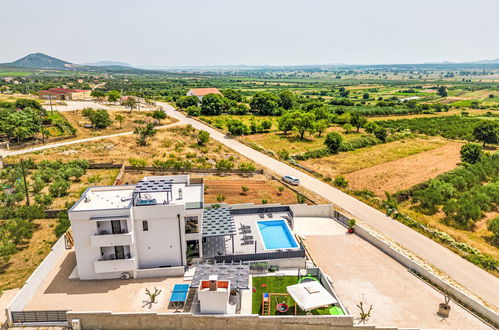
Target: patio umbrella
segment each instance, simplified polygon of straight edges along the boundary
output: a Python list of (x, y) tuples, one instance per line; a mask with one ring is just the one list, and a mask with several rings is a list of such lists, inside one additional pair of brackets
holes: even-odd
[(324, 306), (337, 303), (338, 302), (317, 280), (312, 282), (308, 282), (292, 285), (287, 287), (287, 290), (290, 295), (299, 306), (303, 310), (307, 311), (312, 310)]

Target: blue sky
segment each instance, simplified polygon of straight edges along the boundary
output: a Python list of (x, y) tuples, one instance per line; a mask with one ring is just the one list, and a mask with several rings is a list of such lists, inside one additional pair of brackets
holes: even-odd
[(122, 61), (141, 66), (185, 66), (208, 65), (284, 65), (341, 63), (354, 64), (393, 63), (418, 63), (444, 61), (464, 61), (499, 58), (499, 0), (493, 0), (309, 0), (265, 0), (199, 0), (181, 1), (159, 0), (87, 0), (78, 2), (55, 0), (25, 0), (3, 1), (1, 5), (0, 36), (0, 62), (11, 61), (33, 52), (41, 52), (75, 63), (109, 60)]

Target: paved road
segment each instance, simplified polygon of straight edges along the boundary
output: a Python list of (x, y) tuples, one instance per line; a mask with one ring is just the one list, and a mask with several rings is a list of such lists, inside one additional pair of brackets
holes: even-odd
[(302, 186), (322, 196), (333, 203), (338, 205), (360, 220), (366, 223), (387, 237), (431, 264), (476, 295), (487, 301), (491, 305), (495, 306), (496, 310), (499, 306), (499, 279), (465, 260), (453, 252), (437, 243), (387, 216), (383, 213), (329, 185), (288, 165), (261, 153), (245, 145), (194, 119), (188, 118), (168, 104), (158, 102), (169, 116), (178, 119), (180, 123), (190, 124), (197, 129), (201, 129), (209, 132), (211, 137), (233, 149), (262, 166), (266, 167), (279, 175), (292, 175), (299, 178)]

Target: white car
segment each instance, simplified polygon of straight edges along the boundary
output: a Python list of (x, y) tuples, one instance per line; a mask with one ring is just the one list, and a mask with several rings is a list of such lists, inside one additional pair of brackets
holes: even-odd
[(287, 175), (282, 177), (282, 180), (292, 185), (298, 186), (300, 184), (299, 179), (293, 176), (292, 176)]

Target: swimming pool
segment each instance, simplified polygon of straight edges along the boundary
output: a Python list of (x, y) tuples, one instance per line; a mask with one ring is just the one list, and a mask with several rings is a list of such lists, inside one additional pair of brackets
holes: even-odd
[(268, 250), (282, 249), (297, 248), (298, 245), (285, 221), (286, 220), (270, 220), (268, 221), (257, 221), (258, 226), (263, 242), (265, 249)]

